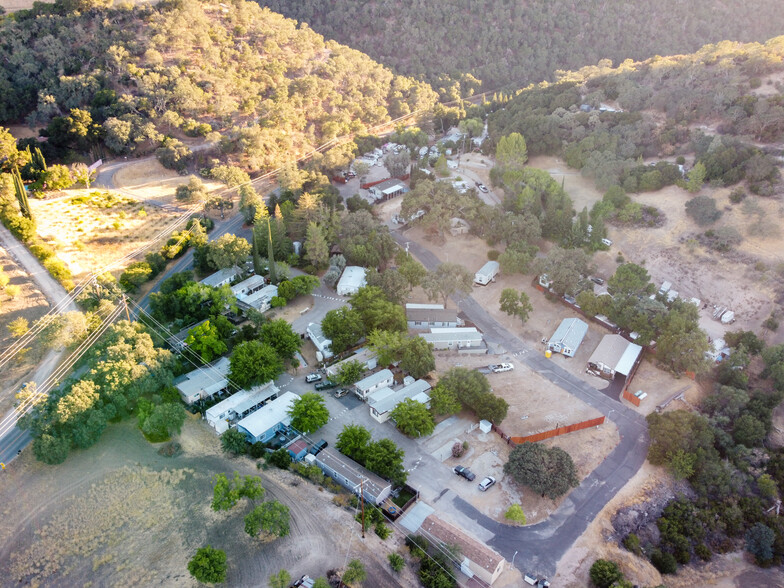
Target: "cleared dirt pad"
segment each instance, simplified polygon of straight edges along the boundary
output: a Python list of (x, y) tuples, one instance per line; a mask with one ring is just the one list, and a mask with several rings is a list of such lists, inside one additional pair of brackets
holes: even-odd
[[(35, 462), (29, 450), (4, 473), (0, 497), (3, 524), (0, 530), (0, 573), (11, 581), (44, 586), (159, 585), (196, 586), (185, 565), (197, 548), (207, 544), (226, 550), (229, 565), (228, 586), (257, 586), (283, 567), (293, 575), (323, 575), (327, 569), (342, 567), (347, 557), (361, 559), (367, 567), (369, 585), (395, 586), (385, 555), (399, 546), (399, 537), (382, 542), (371, 531), (363, 543), (351, 513), (332, 504), (332, 495), (289, 473), (274, 469), (259, 471), (251, 459), (225, 459), (220, 453), (218, 439), (197, 419), (188, 419), (179, 440), (184, 451), (174, 459), (157, 455), (158, 446), (148, 444), (131, 422), (112, 426), (94, 449), (74, 453), (64, 465), (51, 467)], [(236, 471), (243, 475), (261, 475), (269, 499), (277, 499), (291, 508), (291, 536), (265, 545), (243, 533), (243, 518), (251, 506), (242, 503), (227, 513), (215, 513), (208, 508), (212, 493), (212, 475)]]

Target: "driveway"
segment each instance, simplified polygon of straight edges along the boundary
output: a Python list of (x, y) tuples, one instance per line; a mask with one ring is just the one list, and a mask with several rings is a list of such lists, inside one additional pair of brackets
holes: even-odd
[[(555, 572), (556, 563), (583, 532), (598, 513), (632, 477), (645, 462), (649, 442), (647, 424), (642, 416), (611, 398), (565, 370), (530, 347), (503, 327), (470, 296), (453, 297), (462, 311), (484, 334), (490, 346), (514, 356), (545, 378), (601, 412), (618, 427), (621, 440), (619, 444), (545, 522), (521, 528), (511, 527), (497, 522), (484, 515), (459, 497), (452, 498), (452, 503), (464, 516), (473, 521), (472, 530), (476, 529), (479, 537), (485, 539), (487, 531), (493, 536), (485, 541), (510, 561), (514, 558), (516, 567), (522, 571), (551, 577)], [(434, 269), (442, 262), (430, 251), (416, 242), (408, 242), (410, 251), (429, 271)], [(394, 238), (402, 245), (408, 241), (399, 232), (393, 231)]]

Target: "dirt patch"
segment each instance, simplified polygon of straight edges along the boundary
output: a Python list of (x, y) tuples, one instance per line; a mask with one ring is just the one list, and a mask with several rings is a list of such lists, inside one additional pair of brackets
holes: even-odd
[(157, 239), (160, 233), (180, 217), (179, 213), (144, 204), (127, 196), (114, 194), (110, 199), (104, 196), (107, 192), (80, 190), (69, 190), (67, 196), (42, 201), (31, 199), (30, 204), (37, 221), (39, 236), (56, 249), (58, 257), (67, 263), (76, 280), (105, 266)]
[[(600, 416), (599, 412), (585, 404), (517, 362), (514, 371), (488, 375), (494, 393), (507, 400), (510, 406), (508, 416), (499, 426), (509, 436), (520, 436), (550, 430), (559, 426), (579, 422)], [(512, 503), (521, 503), (529, 524), (546, 519), (565, 500), (566, 495), (554, 501), (537, 495), (504, 475), (503, 468), (513, 447), (509, 445), (495, 432), (485, 434), (477, 429), (465, 437), (469, 444), (469, 450), (459, 458), (448, 458), (445, 463), (451, 467), (458, 464), (465, 465), (481, 476), (490, 475), (497, 479), (496, 489), (486, 493), (469, 493), (462, 497), (483, 513), (501, 522), (505, 522), (504, 513)], [(543, 441), (544, 446), (561, 448), (572, 456), (581, 480), (598, 466), (620, 441), (616, 426), (609, 421), (602, 425)], [(484, 356), (457, 356), (452, 353), (436, 353), (436, 370), (441, 373), (456, 365), (471, 368), (484, 366), (493, 361), (510, 360), (505, 357), (500, 358)]]
[[(12, 298), (5, 292), (0, 292), (0, 349), (6, 349), (15, 342), (8, 328), (11, 322), (20, 318), (26, 319), (30, 325), (49, 311), (49, 303), (30, 277), (13, 259), (4, 248), (0, 248), (0, 266), (9, 278), (9, 284), (19, 288), (19, 294)], [(14, 359), (3, 367), (3, 386), (4, 392), (0, 398), (0, 413), (5, 414), (11, 407), (14, 401), (14, 395), (21, 384), (25, 375), (34, 367), (40, 357), (39, 349), (28, 348), (28, 351), (19, 352)]]
[[(292, 474), (275, 469), (259, 470), (250, 458), (226, 459), (220, 452), (218, 440), (197, 417), (187, 420), (179, 440), (182, 452), (168, 458), (157, 454), (161, 445), (148, 444), (131, 422), (112, 426), (94, 449), (73, 453), (64, 465), (52, 467), (36, 463), (28, 450), (8, 468), (0, 494), (0, 506), (4, 522), (0, 531), (0, 570), (6, 578), (33, 585), (113, 585), (117, 584), (197, 586), (186, 570), (187, 561), (198, 548), (208, 543), (227, 552), (229, 567), (227, 583), (234, 586), (255, 586), (283, 567), (295, 577), (306, 573), (312, 576), (324, 575), (328, 569), (343, 567), (348, 559), (359, 558), (368, 570), (368, 585), (397, 585), (386, 561), (386, 554), (402, 547), (402, 538), (397, 535), (383, 542), (371, 532), (363, 542), (350, 512), (332, 504), (332, 495)], [(261, 475), (269, 499), (275, 498), (291, 508), (291, 536), (267, 544), (250, 538), (243, 531), (242, 518), (251, 507), (242, 503), (229, 513), (214, 513), (209, 507), (214, 473), (236, 471), (243, 475)], [(399, 581), (415, 583), (410, 566)]]

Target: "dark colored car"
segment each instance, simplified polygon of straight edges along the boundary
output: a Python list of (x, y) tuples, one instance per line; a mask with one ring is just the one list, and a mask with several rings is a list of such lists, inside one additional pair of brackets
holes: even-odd
[(475, 474), (466, 467), (458, 465), (453, 468), (454, 473), (464, 478), (469, 481), (473, 481), (475, 478)]
[(604, 280), (601, 278), (597, 277), (593, 276), (595, 277), (590, 277), (590, 280), (598, 285), (602, 285), (604, 284)]
[(336, 383), (329, 380), (324, 380), (326, 381), (316, 383), (314, 387), (316, 391), (327, 390), (336, 387), (337, 385)]
[(310, 448), (309, 452), (314, 455), (318, 454), (321, 450), (325, 449), (328, 445), (328, 442), (323, 439), (319, 441)]

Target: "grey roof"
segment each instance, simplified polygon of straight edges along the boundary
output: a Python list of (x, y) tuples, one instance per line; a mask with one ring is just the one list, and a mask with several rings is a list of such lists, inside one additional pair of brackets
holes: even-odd
[(500, 266), (499, 262), (495, 261), (487, 261), (480, 269), (476, 274), (486, 275), (495, 272), (499, 270)]
[(358, 289), (366, 285), (366, 268), (358, 266), (346, 266), (336, 287), (338, 293), (347, 289), (352, 290)]
[(408, 308), (406, 310), (407, 321), (428, 322), (457, 322), (457, 310), (453, 309), (434, 309)]
[(639, 345), (630, 342), (619, 335), (615, 334), (609, 334), (604, 336), (602, 340), (589, 358), (588, 363), (603, 364), (607, 366), (616, 372), (624, 375), (628, 375), (642, 349)]
[(391, 483), (371, 472), (353, 460), (343, 455), (334, 449), (328, 447), (320, 451), (316, 456), (316, 463), (323, 468), (327, 468), (349, 480), (356, 492), (362, 484), (363, 492), (375, 497), (380, 496), (385, 490), (391, 486)]
[(400, 520), (401, 525), (412, 533), (417, 533), (426, 518), (435, 511), (430, 505), (420, 501), (413, 506), (407, 512)]
[(216, 286), (227, 280), (230, 280), (241, 274), (240, 269), (236, 267), (222, 269), (201, 280), (200, 283), (209, 286)]
[(386, 380), (393, 378), (393, 373), (388, 369), (383, 369), (355, 383), (356, 388), (363, 391), (373, 387)]
[(547, 343), (561, 343), (562, 346), (575, 350), (579, 347), (588, 329), (588, 324), (578, 318), (568, 318), (563, 320), (551, 338)]
[(175, 385), (181, 393), (186, 397), (190, 397), (196, 393), (203, 393), (207, 395), (211, 395), (225, 388), (228, 384), (227, 376), (230, 368), (230, 360), (226, 357), (222, 357), (217, 360), (205, 366), (199, 368), (181, 376), (175, 380)]
[(398, 190), (405, 190), (407, 187), (403, 181), (395, 179), (388, 179), (372, 187), (383, 193), (391, 193)]
[(393, 391), (389, 388), (383, 388), (372, 393), (368, 398), (368, 405), (379, 414), (384, 414), (391, 411), (400, 403), (407, 399), (412, 398), (418, 400), (417, 396), (428, 391), (431, 387), (429, 383), (424, 380), (416, 380), (415, 382), (396, 391)]

